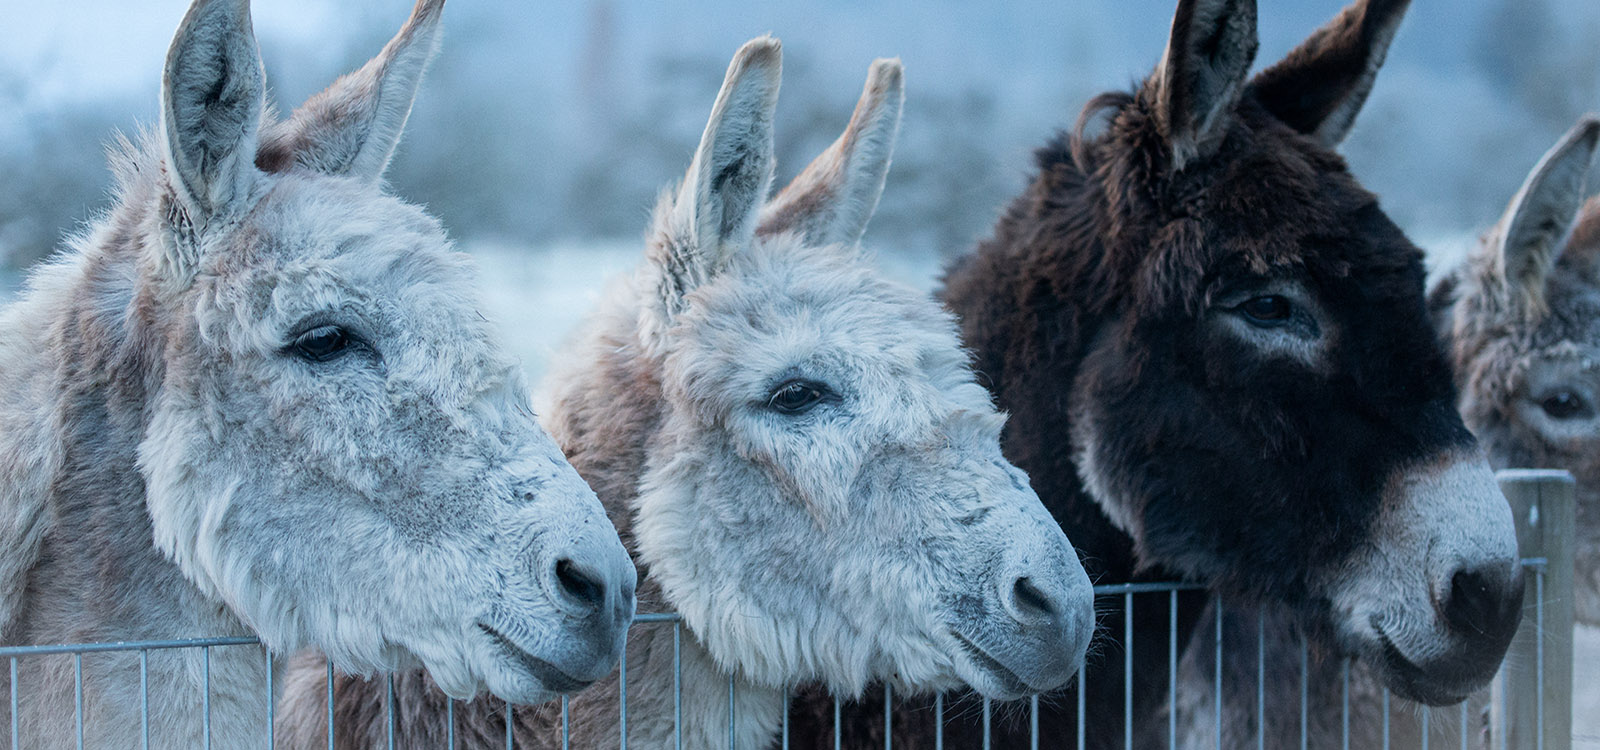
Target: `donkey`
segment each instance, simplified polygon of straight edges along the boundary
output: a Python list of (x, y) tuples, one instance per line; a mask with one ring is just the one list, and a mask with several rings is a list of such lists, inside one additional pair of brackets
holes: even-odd
[[(1282, 605), (1326, 649), (1358, 657), (1403, 695), (1432, 704), (1458, 701), (1491, 678), (1519, 621), (1523, 587), (1510, 513), (1479, 447), (1457, 413), (1450, 365), (1426, 314), (1422, 257), (1333, 151), (1354, 123), (1407, 6), (1406, 0), (1358, 0), (1281, 61), (1250, 79), (1257, 44), (1255, 0), (1179, 0), (1164, 58), (1133, 92), (1100, 94), (1085, 107), (1077, 128), (1038, 151), (1038, 175), (1000, 220), (992, 238), (948, 270), (943, 293), (1009, 421), (1004, 446), (1083, 553), (1092, 577), (1109, 582), (1184, 579), (1204, 584), (1212, 596)], [(1133, 718), (1167, 696), (1169, 608), (1162, 603), (1106, 612), (1107, 633), (1133, 632), (1133, 653)], [(1123, 649), (1112, 641), (1086, 669), (1086, 735), (1093, 748), (1122, 744), (1124, 718)], [(1041, 702), (1038, 726), (1045, 737), (1073, 736), (1077, 710), (1070, 698)], [(882, 705), (858, 707), (843, 729), (851, 747), (880, 741)], [(831, 706), (811, 704), (800, 746), (831, 746)], [(932, 732), (933, 721), (915, 710), (901, 712), (902, 748)], [(952, 746), (976, 746), (979, 727), (970, 711), (946, 729)], [(1026, 746), (1027, 720), (997, 725), (1000, 747)], [(1180, 609), (1180, 648), (1200, 607), (1192, 597)], [(1104, 115), (1104, 132), (1088, 136), (1087, 125)]]
[[(380, 188), (437, 35), (443, 0), (422, 0), (384, 52), (279, 122), (264, 110), (263, 76), (246, 0), (196, 0), (183, 20), (165, 64), (159, 130), (113, 153), (119, 200), (111, 212), (33, 276), (26, 291), (0, 315), (0, 511), (0, 643), (29, 644), (255, 634), (273, 654), (312, 646), (358, 674), (423, 666), (449, 694), (468, 697), (485, 689), (510, 700), (536, 703), (595, 681), (614, 668), (633, 609), (634, 570), (596, 497), (536, 423), (518, 369), (474, 310), (470, 263), (454, 251), (437, 221)], [(283, 668), (254, 647), (150, 653), (148, 665), (149, 735), (153, 747), (199, 747), (207, 712), (212, 745), (245, 748), (265, 736), (270, 694), (261, 686)], [(135, 747), (141, 743), (141, 674), (135, 653), (86, 656), (81, 663), (84, 736), (92, 747)], [(72, 659), (22, 659), (17, 692), (22, 747), (56, 749), (72, 742), (76, 692)]]
[(1473, 255), (1434, 285), (1429, 302), (1442, 335), (1446, 337), (1460, 392), (1460, 411), (1497, 468), (1556, 468), (1569, 470), (1578, 481), (1575, 598), (1577, 620), (1600, 627), (1600, 199), (1584, 202), (1586, 175), (1594, 161), (1600, 134), (1600, 120), (1591, 115), (1584, 118), (1538, 163), (1498, 224), (1486, 235)]
[[(778, 40), (758, 37), (734, 57), (685, 180), (657, 205), (642, 267), (614, 289), (551, 381), (546, 421), (580, 472), (594, 484), (645, 574), (639, 596), (647, 609), (682, 615), (682, 746), (767, 748), (782, 721), (786, 688), (810, 680), (849, 695), (880, 679), (903, 691), (946, 689), (965, 683), (985, 695), (1008, 699), (1061, 686), (1077, 671), (1092, 629), (1092, 589), (1073, 549), (998, 443), (1004, 420), (975, 379), (951, 318), (932, 298), (884, 279), (857, 247), (884, 184), (903, 100), (900, 63), (877, 60), (845, 133), (770, 203), (766, 198), (774, 169), (772, 122), (782, 70)], [(628, 744), (655, 749), (674, 745), (672, 627), (643, 627), (627, 644)], [(346, 749), (384, 746), (388, 733), (382, 684), (340, 677), (334, 687), (336, 738)], [(293, 747), (326, 746), (325, 670), (314, 661), (292, 669), (281, 724)], [(397, 741), (408, 748), (440, 745), (450, 732), (444, 698), (417, 675), (396, 680)], [(618, 677), (574, 697), (569, 706), (571, 747), (611, 747), (619, 743)], [(497, 746), (507, 734), (504, 704), (478, 700), (454, 711), (468, 747)], [(514, 732), (526, 749), (562, 747), (559, 708), (514, 710)], [(738, 721), (730, 738), (730, 676)]]
[[(1594, 263), (1600, 244), (1600, 202), (1592, 203), (1580, 214), (1587, 176), (1600, 141), (1600, 119), (1585, 117), (1541, 159), (1500, 219), (1468, 260), (1441, 277), (1429, 295), (1429, 306), (1455, 369), (1461, 415), (1482, 442), (1495, 468), (1548, 467), (1568, 469), (1580, 478), (1577, 610), (1586, 623), (1600, 625), (1600, 586), (1595, 579), (1600, 561), (1600, 465), (1592, 448), (1597, 437), (1593, 361), (1600, 352), (1600, 267)], [(1257, 613), (1223, 612), (1222, 746), (1249, 745), (1263, 731), (1267, 747), (1296, 746), (1301, 733), (1298, 691), (1265, 693), (1265, 706), (1258, 706), (1254, 685), (1258, 668), (1297, 685), (1303, 665), (1292, 621), (1281, 612), (1265, 611), (1264, 636), (1258, 639)], [(1178, 724), (1184, 747), (1210, 747), (1217, 733), (1214, 648), (1203, 637), (1192, 644), (1179, 669)], [(1344, 742), (1344, 677), (1338, 658), (1312, 652), (1307, 657), (1307, 739), (1312, 747), (1337, 748)], [(1373, 748), (1382, 744), (1385, 720), (1381, 683), (1368, 667), (1356, 664), (1349, 674), (1349, 746)], [(1389, 740), (1398, 747), (1420, 745), (1422, 707), (1396, 700), (1388, 710)], [(1459, 742), (1459, 714), (1453, 709), (1435, 714), (1428, 730), (1440, 741)], [(1472, 698), (1468, 734), (1480, 735), (1485, 694)], [(1199, 633), (1215, 627), (1216, 611), (1206, 611)]]

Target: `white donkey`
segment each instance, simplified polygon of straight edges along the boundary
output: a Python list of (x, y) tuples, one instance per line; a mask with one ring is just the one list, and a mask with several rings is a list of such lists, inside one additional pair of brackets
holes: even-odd
[[(877, 61), (845, 134), (771, 202), (766, 199), (773, 174), (772, 122), (782, 68), (779, 42), (765, 37), (744, 45), (732, 63), (682, 188), (665, 193), (655, 213), (643, 266), (615, 289), (552, 381), (547, 423), (579, 470), (594, 484), (644, 571), (641, 609), (679, 612), (687, 626), (681, 640), (683, 748), (726, 748), (730, 744), (729, 677), (734, 680), (734, 747), (769, 748), (783, 716), (785, 688), (816, 680), (842, 695), (858, 694), (872, 681), (886, 681), (902, 692), (969, 686), (1000, 700), (1057, 688), (1077, 671), (1092, 628), (1092, 590), (1074, 552), (1021, 473), (1000, 455), (1002, 418), (973, 376), (950, 315), (927, 295), (885, 280), (857, 246), (884, 184), (903, 99), (901, 68), (897, 61)], [(674, 633), (671, 625), (635, 627), (626, 648), (629, 747), (674, 747)], [(336, 745), (346, 748), (384, 747), (388, 738), (384, 683), (340, 677), (335, 687)], [(449, 730), (445, 701), (420, 674), (397, 681), (397, 744), (406, 747), (441, 747)], [(296, 661), (280, 725), (291, 747), (325, 746), (325, 669)], [(614, 676), (571, 700), (570, 747), (618, 747), (620, 686)], [(454, 732), (470, 747), (503, 746), (507, 730), (504, 705), (484, 700), (456, 707)], [(562, 747), (559, 708), (516, 709), (514, 733), (523, 749)]]
[[(166, 62), (159, 132), (112, 157), (121, 186), (117, 206), (55, 262), (41, 269), (0, 321), (0, 642), (9, 645), (257, 634), (275, 654), (313, 646), (357, 674), (424, 666), (451, 695), (468, 696), (485, 689), (512, 700), (534, 703), (598, 679), (613, 668), (632, 611), (635, 571), (598, 501), (536, 423), (519, 372), (474, 310), (471, 269), (432, 217), (382, 191), (380, 183), (437, 37), (442, 0), (422, 0), (382, 54), (278, 123), (264, 113), (263, 75), (245, 0), (196, 0), (181, 24)], [(237, 749), (263, 742), (268, 721), (267, 663), (258, 647), (213, 649), (207, 675), (200, 650), (150, 653), (148, 679), (151, 747), (199, 747), (203, 732), (202, 687), (208, 685), (211, 745)], [(82, 660), (84, 734), (92, 747), (140, 746), (141, 675), (135, 653), (88, 655)], [(53, 656), (19, 661), (21, 747), (66, 748), (74, 735), (75, 689), (73, 659)]]

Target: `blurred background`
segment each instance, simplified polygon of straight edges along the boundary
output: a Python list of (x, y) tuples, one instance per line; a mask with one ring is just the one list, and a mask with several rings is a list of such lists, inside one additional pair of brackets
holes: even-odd
[[(1032, 149), (1074, 120), (1083, 102), (1102, 90), (1127, 88), (1151, 70), (1163, 51), (1173, 0), (1027, 0), (976, 4), (949, 0), (623, 1), (453, 0), (447, 7), (444, 46), (426, 81), (389, 179), (396, 194), (427, 205), (484, 267), (485, 312), (511, 328), (534, 379), (568, 328), (588, 307), (608, 274), (634, 265), (653, 196), (686, 168), (731, 54), (747, 38), (771, 31), (785, 43), (785, 72), (777, 125), (780, 185), (843, 129), (872, 58), (898, 55), (906, 64), (908, 96), (902, 132), (882, 204), (866, 238), (893, 273), (930, 288), (943, 262), (973, 246), (1028, 178)], [(1600, 108), (1600, 4), (1590, 0), (1416, 0), (1344, 152), (1359, 179), (1381, 196), (1389, 214), (1440, 261), (1452, 259), (1495, 219), (1535, 161), (1582, 112)], [(101, 148), (112, 134), (154, 124), (164, 50), (187, 4), (181, 0), (75, 0), (69, 3), (12, 3), (0, 28), (0, 294), (12, 293), (22, 273), (108, 204), (110, 183)], [(255, 17), (273, 101), (284, 112), (375, 53), (408, 15), (410, 0), (256, 0)], [(1339, 10), (1345, 0), (1262, 0), (1260, 61), (1272, 63)]]

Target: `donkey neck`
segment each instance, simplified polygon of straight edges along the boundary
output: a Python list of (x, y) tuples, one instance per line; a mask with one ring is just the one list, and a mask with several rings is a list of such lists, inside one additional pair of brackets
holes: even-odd
[[(221, 602), (203, 595), (154, 544), (143, 479), (136, 465), (137, 449), (148, 428), (151, 402), (163, 377), (160, 323), (170, 317), (135, 283), (143, 248), (138, 229), (146, 217), (124, 205), (67, 259), (42, 271), (5, 317), (44, 328), (44, 332), (11, 332), (6, 348), (28, 352), (26, 361), (13, 361), (0, 376), (9, 391), (39, 394), (39, 404), (6, 406), (6, 419), (37, 423), (38, 429), (6, 434), (9, 441), (34, 440), (47, 433), (54, 452), (47, 478), (20, 477), (8, 501), (23, 509), (38, 507), (45, 527), (27, 571), (22, 607), (3, 635), (6, 643), (50, 643), (249, 635), (247, 627)], [(201, 706), (203, 682), (209, 683), (214, 710), (213, 738), (226, 746), (264, 727), (266, 693), (260, 689), (265, 663), (259, 648), (235, 647), (212, 650), (208, 681), (202, 677), (202, 656), (197, 649), (151, 657), (149, 676), (150, 701), (158, 705)], [(139, 670), (132, 654), (84, 661), (86, 736), (109, 747), (136, 744)], [(29, 717), (61, 716), (74, 705), (72, 665), (60, 659), (19, 664), (21, 717), (30, 746), (52, 747), (71, 733)], [(191, 745), (200, 740), (200, 720), (177, 717), (151, 723), (152, 742), (164, 746)], [(49, 607), (28, 607), (28, 601), (51, 602)], [(39, 448), (13, 444), (8, 452)]]

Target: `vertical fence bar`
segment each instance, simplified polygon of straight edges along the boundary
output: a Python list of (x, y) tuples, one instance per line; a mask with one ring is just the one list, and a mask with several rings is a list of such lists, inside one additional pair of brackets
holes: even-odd
[(728, 700), (727, 702), (729, 714), (728, 725), (728, 746), (729, 750), (735, 750), (736, 703), (735, 682), (733, 675), (730, 674), (728, 681)]
[(1176, 587), (1169, 592), (1168, 655), (1169, 659), (1168, 680), (1168, 750), (1177, 750), (1176, 738), (1177, 706), (1176, 707), (1178, 658), (1177, 647), (1177, 632), (1178, 594)]
[(681, 620), (675, 620), (673, 624), (673, 655), (674, 673), (673, 677), (674, 705), (674, 727), (675, 749), (682, 750), (682, 670), (680, 645), (681, 637)]
[(1508, 651), (1491, 705), (1490, 731), (1500, 746), (1516, 750), (1571, 750), (1573, 664), (1572, 659), (1574, 614), (1573, 600), (1575, 504), (1575, 483), (1565, 471), (1541, 470), (1508, 470), (1497, 475), (1502, 490), (1510, 504), (1525, 575), (1532, 573), (1532, 623), (1526, 616)]
[(1132, 657), (1134, 645), (1133, 638), (1133, 592), (1126, 592), (1124, 596), (1124, 637), (1123, 710), (1124, 750), (1133, 750), (1132, 698)]
[(1381, 703), (1382, 717), (1382, 744), (1383, 750), (1390, 750), (1391, 744), (1390, 703), (1390, 691), (1386, 686), (1382, 691), (1382, 699)]
[[(447, 744), (447, 750), (455, 750), (455, 726), (454, 707), (455, 701), (447, 697), (446, 704), (446, 712), (447, 730), (446, 734)], [(563, 695), (563, 706), (566, 699)]]
[(212, 745), (211, 741), (210, 680), (210, 646), (202, 646), (203, 675), (203, 745), (206, 750), (210, 750)]
[(273, 680), (273, 667), (270, 649), (263, 644), (262, 648), (266, 675), (265, 685), (268, 708), (267, 715), (267, 750), (275, 750), (275, 698)]
[(1257, 688), (1256, 703), (1257, 715), (1257, 750), (1265, 750), (1265, 631), (1264, 608), (1258, 611), (1258, 619)]
[(1216, 616), (1214, 640), (1214, 710), (1215, 750), (1223, 750), (1222, 704), (1223, 698), (1222, 672), (1223, 644), (1223, 627), (1224, 611), (1222, 602), (1219, 598), (1216, 602)]
[(788, 686), (785, 686), (783, 693), (783, 702), (781, 750), (789, 750), (790, 746), (790, 704), (791, 698)]
[[(570, 744), (569, 697), (564, 695), (561, 699), (562, 744), (562, 750), (569, 750)], [(451, 750), (455, 750), (452, 746)]]
[(74, 687), (75, 709), (75, 733), (77, 750), (84, 750), (84, 725), (82, 663), (82, 653), (74, 653)]
[(1036, 693), (1030, 696), (1030, 750), (1039, 750), (1039, 695)]
[(327, 749), (328, 750), (335, 750), (335, 723), (334, 700), (334, 677), (333, 666), (331, 660), (326, 665)]
[(841, 701), (836, 696), (833, 700), (833, 744), (834, 750), (841, 750), (842, 746), (841, 721)]
[[(504, 742), (505, 750), (513, 750), (514, 742), (514, 706), (509, 701), (505, 701), (505, 729)], [(626, 733), (624, 729), (623, 738), (623, 742), (625, 746)]]
[(1350, 663), (1348, 659), (1344, 659), (1341, 664), (1341, 750), (1349, 750), (1350, 744), (1350, 718), (1349, 687)]
[(1469, 746), (1468, 731), (1468, 702), (1463, 702), (1460, 706), (1459, 728), (1460, 732), (1460, 741), (1459, 746), (1460, 750), (1468, 750)]
[(891, 750), (892, 746), (892, 692), (890, 684), (886, 682), (884, 686), (884, 746), (885, 750)]
[(141, 750), (150, 750), (149, 711), (148, 666), (148, 658), (149, 654), (147, 649), (141, 649), (139, 653), (140, 672), (141, 710)]
[(943, 693), (938, 693), (935, 698), (935, 750), (943, 750), (944, 740), (943, 715), (944, 709), (944, 697)]
[(1536, 588), (1536, 622), (1535, 632), (1541, 636), (1534, 639), (1537, 645), (1536, 664), (1536, 682), (1542, 687), (1536, 692), (1536, 713), (1540, 718), (1536, 725), (1536, 750), (1545, 750), (1545, 740), (1546, 724), (1544, 720), (1546, 703), (1544, 686), (1545, 658), (1545, 642), (1542, 636), (1545, 632), (1544, 610), (1545, 606), (1544, 598), (1545, 568), (1534, 568)]
[[(394, 675), (389, 673), (386, 677), (386, 733), (388, 750), (395, 750), (395, 741), (396, 725)], [(508, 712), (508, 728), (509, 724), (509, 710)]]

